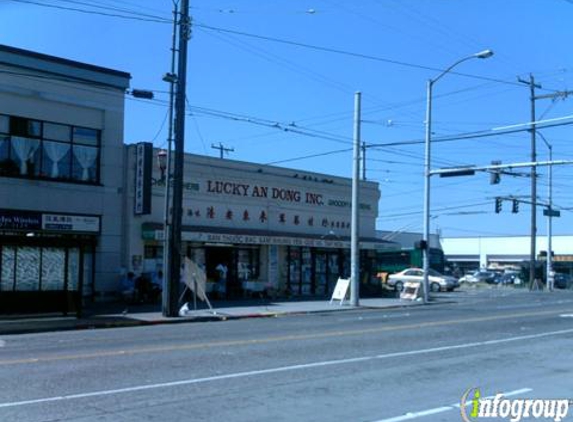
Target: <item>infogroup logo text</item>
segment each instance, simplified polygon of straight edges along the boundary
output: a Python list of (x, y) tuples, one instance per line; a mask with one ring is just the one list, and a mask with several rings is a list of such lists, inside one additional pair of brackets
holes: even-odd
[(486, 418), (498, 418), (507, 419), (511, 422), (520, 422), (523, 418), (544, 420), (552, 420), (555, 422), (560, 422), (567, 416), (571, 403), (569, 399), (510, 399), (504, 398), (503, 394), (496, 394), (495, 396), (482, 398), (480, 388), (470, 388), (463, 394), (460, 406), (462, 418), (464, 422), (471, 422), (483, 420)]

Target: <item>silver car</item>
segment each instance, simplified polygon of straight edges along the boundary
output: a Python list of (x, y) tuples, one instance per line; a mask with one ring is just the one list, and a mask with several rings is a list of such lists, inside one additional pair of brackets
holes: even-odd
[[(396, 291), (400, 292), (403, 290), (405, 282), (422, 282), (424, 273), (423, 269), (417, 268), (409, 268), (389, 276), (387, 282), (388, 286), (393, 287)], [(452, 291), (459, 286), (458, 280), (454, 277), (443, 275), (432, 269), (430, 269), (428, 275), (429, 289), (434, 292), (445, 291)]]

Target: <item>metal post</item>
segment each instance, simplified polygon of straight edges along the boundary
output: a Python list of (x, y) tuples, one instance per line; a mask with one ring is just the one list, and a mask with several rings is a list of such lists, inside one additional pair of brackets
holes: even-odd
[(182, 251), (181, 239), (182, 217), (183, 187), (184, 151), (185, 114), (186, 92), (187, 52), (187, 46), (190, 33), (189, 0), (181, 0), (181, 12), (179, 26), (179, 47), (177, 89), (175, 101), (175, 110), (176, 118), (174, 128), (175, 132), (173, 178), (173, 204), (171, 229), (169, 239), (170, 269), (169, 267), (170, 278), (167, 283), (167, 305), (163, 311), (165, 316), (174, 317), (178, 315), (178, 297), (179, 281), (181, 273)]
[(352, 189), (351, 231), (351, 274), (350, 297), (350, 304), (353, 306), (359, 306), (359, 274), (360, 270), (359, 227), (359, 186), (360, 164), (361, 110), (361, 93), (356, 91), (355, 96), (354, 135), (353, 162)]
[[(549, 167), (549, 187), (548, 198), (549, 208), (547, 224), (547, 233), (548, 238), (547, 243), (547, 260), (546, 271), (547, 287), (549, 291), (553, 291), (554, 285), (554, 277), (552, 265), (552, 219), (553, 215), (552, 200), (552, 166), (550, 163)], [(552, 146), (548, 144), (549, 152), (549, 159), (551, 163), (552, 159), (553, 161)]]
[[(537, 176), (536, 171), (536, 167), (532, 165), (531, 172), (531, 199), (532, 203), (531, 214), (531, 234), (530, 257), (530, 288), (532, 288), (535, 282), (536, 256), (536, 237), (537, 227), (536, 223), (537, 203), (537, 184), (536, 180)], [(535, 83), (533, 75), (530, 75), (530, 81), (529, 81), (531, 101), (531, 161), (532, 163), (536, 162), (536, 128), (534, 122), (536, 121), (535, 100)]]
[(171, 165), (172, 155), (173, 131), (174, 103), (175, 85), (174, 75), (175, 71), (177, 27), (178, 3), (174, 3), (173, 16), (173, 20), (171, 68), (168, 80), (170, 84), (169, 97), (169, 106), (168, 117), (169, 121), (168, 128), (168, 142), (166, 168), (165, 187), (164, 216), (163, 233), (164, 233), (163, 248), (163, 287), (164, 291), (162, 301), (162, 309), (168, 308), (168, 294), (166, 285), (170, 279), (169, 275), (170, 257), (169, 251), (170, 199), (170, 194), (172, 171)]
[(433, 82), (431, 79), (427, 81), (427, 103), (426, 107), (425, 134), (425, 152), (424, 175), (424, 188), (423, 227), (423, 235), (422, 239), (423, 247), (423, 295), (424, 303), (428, 303), (429, 299), (429, 295), (428, 291), (429, 285), (429, 271), (430, 233), (430, 183), (431, 177), (430, 173), (431, 169), (431, 124), (432, 102), (432, 94)]
[(362, 148), (361, 146), (362, 156), (362, 180), (366, 181), (366, 142), (362, 142)]
[(430, 258), (430, 192), (431, 170), (431, 155), (432, 93), (433, 85), (440, 79), (458, 65), (464, 62), (475, 58), (482, 59), (486, 59), (494, 55), (492, 50), (487, 49), (460, 59), (451, 65), (443, 71), (436, 77), (427, 81), (427, 102), (425, 127), (426, 131), (425, 136), (425, 153), (424, 176), (424, 193), (423, 222), (423, 236), (422, 240), (423, 258), (423, 295), (424, 303), (428, 303), (429, 299), (429, 280)]

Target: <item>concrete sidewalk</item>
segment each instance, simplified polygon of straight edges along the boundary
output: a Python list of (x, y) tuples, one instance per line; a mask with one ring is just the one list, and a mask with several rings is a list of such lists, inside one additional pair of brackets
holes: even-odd
[(360, 307), (349, 306), (348, 301), (341, 305), (337, 302), (330, 303), (326, 300), (304, 301), (265, 301), (261, 300), (228, 302), (224, 301), (213, 303), (214, 310), (210, 310), (202, 303), (198, 305), (198, 309), (194, 311), (192, 302), (187, 305), (192, 309), (174, 318), (163, 317), (160, 305), (135, 305), (127, 307), (120, 303), (112, 303), (94, 304), (86, 306), (82, 317), (55, 315), (29, 315), (7, 316), (0, 318), (0, 335), (46, 332), (55, 331), (120, 327), (139, 326), (158, 324), (216, 321), (222, 321), (235, 319), (263, 317), (275, 317), (302, 314), (337, 312), (361, 309), (384, 309), (419, 306), (421, 302), (404, 301), (396, 298), (368, 298), (360, 300)]

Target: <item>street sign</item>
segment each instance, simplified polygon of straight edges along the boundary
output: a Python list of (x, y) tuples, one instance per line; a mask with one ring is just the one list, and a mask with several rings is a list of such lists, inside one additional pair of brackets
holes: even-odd
[(543, 214), (544, 216), (555, 217), (560, 217), (560, 211), (558, 210), (548, 209), (544, 209)]

